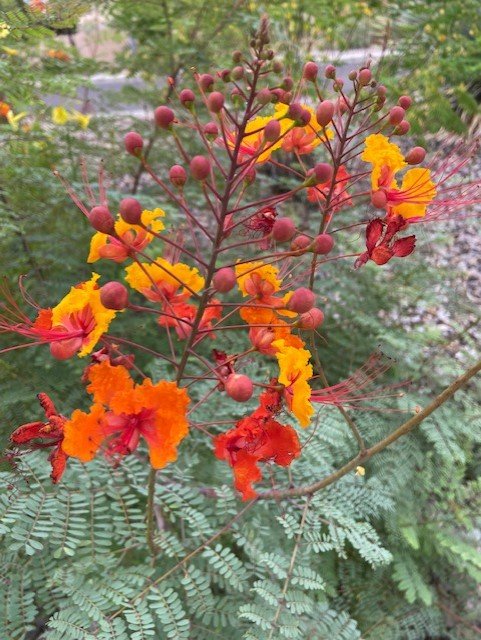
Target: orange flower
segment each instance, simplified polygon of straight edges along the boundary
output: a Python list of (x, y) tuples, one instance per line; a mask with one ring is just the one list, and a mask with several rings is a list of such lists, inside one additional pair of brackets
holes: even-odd
[(312, 354), (307, 349), (297, 348), (287, 345), (284, 340), (280, 340), (273, 343), (278, 350), (276, 354), (280, 371), (278, 381), (285, 386), (284, 393), (284, 397), (288, 406), (299, 422), (302, 427), (308, 426), (314, 411), (310, 401), (311, 391), (308, 381), (313, 376), (313, 369), (309, 362)]
[(167, 302), (171, 304), (183, 302), (191, 295), (200, 291), (204, 286), (205, 281), (196, 268), (180, 262), (173, 264), (161, 257), (157, 257), (153, 263), (136, 263), (129, 265), (126, 269), (126, 280), (129, 285), (153, 302)]
[(178, 387), (176, 383), (162, 380), (155, 384), (147, 377), (141, 384), (135, 384), (131, 378), (127, 369), (121, 365), (112, 366), (107, 360), (91, 367), (88, 373), (90, 384), (87, 389), (93, 396), (94, 403), (88, 414), (76, 409), (65, 425), (62, 447), (65, 453), (84, 462), (91, 461), (101, 446), (105, 446), (105, 452), (107, 456), (121, 457), (129, 454), (137, 448), (140, 438), (144, 438), (148, 444), (150, 461), (153, 467), (158, 469), (177, 459), (177, 448), (179, 444), (188, 433), (188, 424), (186, 416), (189, 399), (185, 390)]
[(0, 102), (0, 117), (5, 118), (6, 118), (8, 114), (11, 110), (11, 108), (9, 104), (5, 102)]

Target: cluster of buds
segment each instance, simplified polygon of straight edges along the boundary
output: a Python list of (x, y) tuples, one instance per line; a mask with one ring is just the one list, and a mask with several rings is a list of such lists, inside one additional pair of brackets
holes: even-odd
[[(299, 80), (283, 73), (283, 64), (269, 47), (268, 23), (263, 20), (248, 53), (233, 52), (233, 67), (213, 73), (194, 74), (191, 87), (172, 87), (172, 101), (156, 108), (152, 118), (153, 134), (171, 142), (174, 157), (166, 175), (159, 175), (149, 162), (150, 144), (135, 130), (125, 134), (124, 149), (160, 191), (159, 207), (151, 211), (130, 195), (115, 205), (109, 202), (100, 172), (98, 198), (88, 185), (86, 203), (63, 182), (94, 231), (87, 260), (90, 264), (110, 260), (118, 265), (118, 279), (99, 285), (99, 274), (76, 286), (52, 309), (36, 309), (36, 319), (30, 319), (10, 296), (0, 320), (0, 329), (30, 337), (33, 344), (49, 344), (53, 357), (87, 356), (100, 343), (85, 374), (94, 403), (89, 414), (77, 411), (60, 423), (52, 443), (67, 455), (87, 462), (100, 450), (116, 459), (132, 452), (142, 436), (149, 446), (151, 464), (157, 469), (176, 458), (178, 444), (186, 436), (189, 422), (204, 432), (213, 427), (217, 454), (235, 469), (238, 487), (246, 498), (255, 495), (251, 484), (261, 478), (259, 463), (273, 462), (285, 467), (301, 453), (296, 427), (308, 428), (314, 414), (313, 403), (355, 407), (363, 398), (376, 396), (364, 388), (385, 371), (384, 363), (375, 358), (359, 374), (328, 388), (322, 382), (316, 338), (330, 309), (322, 290), (322, 271), (326, 264), (349, 259), (358, 267), (370, 263), (372, 268), (413, 253), (416, 235), (399, 236), (411, 226), (443, 217), (476, 200), (473, 183), (448, 184), (448, 180), (464, 166), (468, 157), (423, 166), (426, 150), (416, 146), (404, 155), (394, 140), (409, 133), (410, 96), (402, 96), (389, 107), (386, 88), (375, 79), (369, 64), (351, 72), (345, 82), (332, 64), (322, 69), (313, 61), (307, 62)], [(196, 422), (195, 408), (220, 393), (241, 404), (257, 397), (261, 405), (227, 432), (219, 434), (223, 421)], [(156, 352), (142, 344), (141, 335), (109, 336), (110, 325), (121, 312), (145, 317), (143, 327), (164, 337), (165, 350)], [(132, 360), (136, 350), (167, 361), (174, 367), (175, 380), (152, 382)], [(353, 254), (342, 254), (342, 235), (358, 232), (361, 226), (366, 232), (366, 247)], [(202, 381), (211, 388), (189, 411), (187, 387)], [(262, 358), (269, 371), (268, 381), (250, 376), (251, 363)], [(263, 181), (270, 165), (276, 168), (279, 187), (266, 192)], [(195, 135), (202, 151), (192, 156), (185, 141)], [(295, 215), (301, 198), (309, 212), (308, 224)], [(170, 216), (161, 208), (163, 201), (169, 202)], [(244, 336), (244, 350), (239, 349), (239, 332)], [(144, 378), (141, 385), (132, 381), (135, 375)]]

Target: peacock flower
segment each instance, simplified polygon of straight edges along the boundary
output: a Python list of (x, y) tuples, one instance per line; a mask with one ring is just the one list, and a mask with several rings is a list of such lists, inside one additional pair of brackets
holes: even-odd
[(25, 424), (17, 428), (10, 436), (10, 440), (13, 444), (20, 445), (27, 445), (32, 449), (41, 449), (53, 447), (49, 457), (49, 461), (52, 467), (51, 478), (54, 484), (59, 481), (65, 470), (68, 456), (62, 448), (66, 418), (58, 413), (54, 404), (47, 394), (43, 393), (39, 393), (37, 397), (45, 413), (46, 421), (38, 421)]
[(62, 126), (68, 122), (70, 117), (68, 111), (62, 106), (57, 106), (52, 108), (52, 120), (54, 124)]
[(251, 415), (241, 419), (234, 428), (215, 437), (215, 453), (216, 457), (227, 462), (233, 468), (235, 488), (242, 494), (243, 500), (253, 499), (257, 495), (252, 485), (263, 478), (259, 465), (260, 462), (270, 462), (285, 467), (289, 466), (294, 459), (300, 455), (301, 447), (296, 431), (290, 426), (280, 424), (273, 416), (280, 411), (281, 406), (279, 394), (272, 391), (267, 391), (260, 395), (260, 406)]
[(7, 103), (2, 101), (0, 101), (0, 117), (4, 118), (6, 119), (8, 114), (11, 110), (11, 106)]
[(142, 226), (130, 224), (126, 222), (118, 215), (115, 224), (115, 230), (117, 237), (112, 236), (99, 232), (95, 233), (91, 239), (90, 250), (87, 262), (92, 263), (102, 258), (111, 260), (115, 262), (120, 263), (127, 259), (130, 255), (142, 250), (151, 242), (154, 237), (149, 230), (155, 233), (159, 233), (165, 229), (164, 223), (159, 219), (165, 217), (165, 212), (159, 208), (152, 210), (144, 210), (141, 215), (141, 220)]
[[(336, 175), (335, 184), (331, 196), (329, 204), (329, 212), (334, 213), (345, 207), (352, 205), (352, 200), (347, 190), (348, 183), (351, 177), (342, 164), (337, 171)], [(307, 198), (309, 202), (316, 203), (325, 203), (327, 194), (331, 187), (331, 180), (317, 184), (316, 186), (307, 188)]]
[[(324, 134), (324, 129), (317, 121), (315, 113), (313, 109), (306, 105), (301, 105), (305, 111), (309, 112), (311, 116), (310, 121), (305, 125), (292, 128), (286, 133), (282, 140), (282, 150), (286, 152), (294, 152), (301, 155), (310, 153), (320, 144), (333, 137), (333, 133), (330, 129), (326, 129)], [(281, 118), (286, 118), (290, 106), (280, 103), (275, 106), (276, 117)]]
[(308, 380), (313, 376), (313, 369), (309, 362), (311, 355), (310, 351), (306, 349), (293, 347), (285, 344), (284, 340), (280, 340), (273, 343), (277, 350), (276, 357), (278, 361), (280, 372), (278, 377), (279, 383), (284, 385), (283, 395), (288, 407), (298, 420), (302, 427), (307, 427), (309, 424), (314, 411), (310, 401), (311, 395), (311, 390)]
[(396, 234), (408, 226), (407, 221), (399, 215), (388, 215), (386, 219), (377, 218), (370, 221), (366, 228), (366, 251), (359, 256), (355, 263), (355, 268), (358, 268), (370, 260), (374, 262), (378, 265), (385, 265), (392, 257), (405, 257), (411, 254), (415, 248), (416, 239), (415, 235), (408, 236), (403, 238), (396, 239)]
[[(197, 306), (182, 301), (180, 302), (173, 302), (164, 305), (165, 315), (160, 316), (159, 321), (159, 326), (169, 327), (173, 327), (178, 335), (179, 339), (186, 339), (190, 337), (194, 321), (197, 314)], [(204, 311), (198, 325), (197, 332), (200, 335), (208, 335), (213, 338), (216, 336), (213, 332), (213, 321), (221, 319), (222, 311), (222, 305), (218, 300), (212, 299)]]
[(85, 114), (77, 110), (73, 110), (70, 116), (70, 120), (75, 122), (83, 129), (87, 129), (89, 125), (91, 119), (91, 115)]
[[(21, 310), (7, 289), (2, 292), (7, 302), (0, 317), (0, 332), (12, 333), (33, 339), (23, 346), (30, 346), (48, 343), (53, 356), (58, 359), (67, 359), (77, 353), (80, 358), (91, 352), (101, 337), (108, 329), (111, 321), (116, 316), (116, 311), (104, 308), (100, 300), (100, 289), (97, 284), (98, 274), (93, 273), (91, 279), (71, 288), (70, 292), (52, 309), (41, 309), (37, 307), (38, 314), (34, 322)], [(8, 347), (5, 351), (12, 349)]]
[(106, 455), (117, 458), (131, 454), (137, 447), (141, 437), (147, 442), (151, 465), (158, 470), (177, 459), (177, 447), (188, 433), (187, 410), (189, 399), (185, 389), (180, 389), (176, 383), (162, 380), (154, 384), (146, 377), (141, 384), (135, 384), (126, 368), (122, 366), (112, 366), (107, 360), (91, 367), (88, 373), (89, 383), (87, 390), (94, 398), (89, 414), (77, 409), (65, 424), (64, 429), (63, 451), (68, 455), (79, 459), (83, 462), (91, 461), (102, 446)]
[(51, 49), (47, 51), (47, 57), (58, 60), (64, 62), (69, 62), (71, 59), (69, 55), (65, 52), (61, 50)]
[(431, 179), (431, 170), (419, 167), (410, 169), (404, 174), (400, 189), (394, 175), (407, 165), (403, 155), (398, 146), (390, 142), (387, 137), (381, 134), (372, 134), (366, 138), (364, 151), (360, 158), (372, 165), (371, 186), (373, 194), (381, 191), (385, 197), (385, 206), (388, 212), (401, 216), (405, 219), (416, 218), (421, 218), (425, 216), (427, 207), (436, 196), (436, 185)]
[(187, 298), (203, 289), (205, 280), (196, 268), (180, 262), (172, 264), (162, 257), (158, 257), (151, 263), (133, 263), (126, 268), (126, 282), (134, 289), (138, 291), (151, 301), (172, 304), (184, 302)]

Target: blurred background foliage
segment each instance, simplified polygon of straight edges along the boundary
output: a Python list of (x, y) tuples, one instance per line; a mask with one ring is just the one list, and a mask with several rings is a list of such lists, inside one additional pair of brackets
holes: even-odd
[[(244, 47), (247, 35), (266, 11), (271, 19), (273, 44), (293, 77), (307, 59), (336, 61), (344, 68), (355, 68), (373, 50), (380, 80), (389, 86), (392, 95), (411, 93), (416, 99), (411, 118), (414, 143), (442, 130), (472, 136), (476, 133), (481, 91), (480, 1), (407, 0), (402, 3), (389, 0), (270, 0), (264, 3), (245, 0), (185, 2), (181, 0), (58, 0), (42, 1), (0, 0), (0, 100), (10, 106), (14, 118), (0, 120), (0, 255), (2, 274), (14, 288), (19, 274), (25, 274), (28, 291), (42, 306), (57, 301), (73, 283), (87, 278), (92, 268), (85, 263), (91, 231), (53, 173), (55, 167), (78, 193), (82, 190), (80, 157), (94, 186), (103, 159), (111, 202), (118, 202), (126, 192), (138, 192), (146, 208), (166, 207), (169, 216), (175, 216), (121, 145), (124, 132), (135, 128), (151, 144), (150, 159), (159, 174), (175, 162), (170, 145), (152, 129), (151, 109), (169, 98), (168, 75), (180, 86), (190, 86), (192, 69), (206, 71), (230, 66), (232, 50)], [(304, 567), (315, 567), (329, 588), (315, 599), (314, 613), (306, 614), (299, 604), (299, 626), (282, 637), (387, 640), (433, 640), (480, 637), (481, 615), (478, 586), (481, 576), (479, 516), (480, 435), (478, 410), (473, 402), (480, 384), (473, 384), (469, 394), (463, 393), (415, 435), (368, 464), (369, 481), (377, 486), (380, 506), (365, 514), (393, 559), (385, 567), (382, 552), (376, 572), (352, 549), (330, 551), (319, 560), (319, 543), (303, 557)], [(322, 272), (326, 322), (318, 349), (331, 383), (347, 375), (379, 346), (396, 360), (391, 380), (412, 379), (392, 413), (358, 416), (368, 438), (387, 431), (418, 403), (423, 404), (457, 375), (478, 351), (477, 335), (472, 333), (480, 312), (466, 292), (463, 274), (442, 258), (455, 241), (456, 229), (442, 225), (430, 229), (411, 259), (388, 268), (368, 267), (354, 274), (351, 265), (338, 263)], [(216, 606), (227, 612), (210, 621), (211, 636), (196, 628), (191, 637), (213, 638), (228, 633), (232, 637), (269, 638), (267, 597), (255, 580), (275, 581), (276, 571), (267, 563), (255, 572), (259, 552), (245, 541), (254, 530), (268, 549), (273, 530), (288, 563), (293, 535), (287, 515), (281, 526), (271, 524), (275, 511), (265, 510), (225, 544), (245, 567), (242, 574), (253, 589), (247, 599), (221, 582), (211, 566)], [(41, 349), (11, 351), (0, 358), (0, 434), (2, 449), (13, 427), (39, 415), (35, 395), (40, 390), (52, 394), (66, 412), (86, 401), (78, 382), (84, 363), (79, 361), (55, 362)], [(316, 466), (341, 464), (350, 454), (338, 424), (326, 417), (325, 429), (304, 468), (306, 479), (319, 474)], [(13, 620), (9, 637), (23, 638), (36, 618), (39, 631), (34, 637), (83, 639), (89, 635), (68, 635), (60, 622), (42, 636), (42, 612), (57, 617), (60, 602), (51, 606), (43, 591), (36, 609), (20, 608)], [(203, 460), (212, 465), (212, 452), (194, 436), (177, 468), (168, 473), (175, 485), (186, 469), (192, 489), (212, 479), (202, 477)], [(169, 523), (170, 555), (187, 552), (199, 539), (183, 536), (183, 511)], [(154, 331), (129, 318), (119, 321), (127, 336), (142, 331), (145, 344), (163, 350)], [(360, 511), (353, 484), (346, 483), (328, 499)], [(297, 200), (286, 213), (308, 227), (311, 213), (305, 200)], [(64, 107), (71, 116), (63, 125), (53, 120), (53, 107)], [(72, 588), (61, 595), (71, 608), (83, 609)], [(229, 472), (215, 465), (214, 481), (230, 483)], [(141, 551), (128, 567), (148, 570)], [(354, 232), (345, 239), (346, 250), (363, 242)], [(11, 545), (7, 538), (5, 553), (18, 552), (22, 562), (22, 545)], [(279, 176), (265, 173), (262, 179), (274, 189)], [(87, 126), (73, 116), (76, 112), (92, 116)], [(103, 264), (102, 274), (114, 276), (115, 266)], [(184, 497), (202, 511), (197, 494)], [(213, 527), (219, 525), (209, 507), (204, 507)], [(158, 376), (157, 364), (138, 359)], [(98, 464), (99, 484), (108, 471)], [(88, 574), (84, 564), (72, 580)], [(141, 514), (145, 494), (138, 495)], [(476, 223), (465, 222), (474, 235)], [(307, 569), (300, 585), (309, 583)], [(320, 499), (318, 512), (328, 508)], [(114, 571), (105, 558), (105, 571)]]

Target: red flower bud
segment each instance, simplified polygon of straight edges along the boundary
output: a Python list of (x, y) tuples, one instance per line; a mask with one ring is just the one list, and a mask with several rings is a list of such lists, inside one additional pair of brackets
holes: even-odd
[(289, 300), (287, 304), (287, 308), (292, 311), (299, 313), (304, 313), (309, 311), (314, 306), (315, 300), (315, 295), (309, 288), (301, 287), (295, 291)]
[(357, 79), (358, 74), (356, 70), (353, 70), (349, 72), (348, 76), (349, 80), (353, 81)]
[(377, 95), (382, 98), (385, 98), (387, 94), (387, 88), (383, 85), (378, 85), (377, 88)]
[(405, 110), (401, 107), (400, 106), (396, 106), (392, 108), (391, 109), (389, 113), (389, 123), (394, 126), (399, 125), (404, 118), (405, 114)]
[(317, 235), (314, 240), (313, 247), (313, 252), (317, 254), (324, 255), (328, 254), (334, 246), (334, 240), (332, 236), (326, 233)]
[(130, 154), (135, 156), (139, 156), (141, 154), (143, 146), (143, 139), (141, 135), (136, 132), (131, 131), (126, 134), (124, 138), (124, 142), (126, 151)]
[(281, 130), (281, 126), (278, 120), (273, 119), (267, 123), (264, 129), (264, 137), (266, 141), (270, 142), (274, 142), (278, 140), (280, 136)]
[(398, 103), (400, 106), (406, 110), (412, 105), (412, 99), (410, 96), (404, 95), (399, 98)]
[(207, 101), (207, 106), (210, 111), (214, 113), (218, 113), (223, 109), (225, 99), (223, 94), (220, 92), (213, 92), (208, 96)]
[(235, 80), (239, 80), (243, 78), (245, 70), (242, 66), (237, 66), (232, 69), (232, 73), (231, 74), (233, 79)]
[(273, 72), (277, 74), (280, 74), (283, 70), (283, 64), (280, 60), (276, 59), (277, 60), (273, 60), (272, 67)]
[(203, 91), (208, 91), (210, 88), (214, 83), (214, 77), (210, 74), (201, 74), (198, 79), (199, 85)]
[(292, 239), (296, 232), (296, 228), (293, 220), (287, 217), (282, 217), (275, 220), (272, 230), (272, 236), (275, 241), (281, 243), (286, 242)]
[(216, 123), (214, 122), (210, 122), (205, 125), (203, 130), (205, 135), (208, 136), (217, 137), (218, 135), (218, 127)]
[(279, 88), (275, 88), (270, 91), (271, 97), (272, 102), (281, 102), (285, 94), (285, 91)]
[(185, 107), (190, 108), (193, 104), (195, 101), (195, 95), (193, 91), (189, 89), (183, 89), (179, 94), (179, 99), (180, 101)]
[(233, 289), (236, 284), (236, 277), (235, 273), (233, 269), (229, 267), (225, 267), (218, 270), (215, 274), (213, 278), (213, 284), (216, 290), (222, 293), (226, 293)]
[(311, 245), (312, 241), (307, 235), (301, 234), (294, 238), (292, 242), (290, 247), (292, 251), (305, 251)]
[(121, 282), (111, 281), (100, 288), (100, 302), (105, 308), (115, 310), (122, 310), (126, 308), (128, 304), (128, 290)]
[(316, 110), (316, 118), (318, 123), (323, 127), (327, 126), (331, 122), (334, 115), (335, 110), (335, 106), (332, 101), (324, 100), (318, 106)]
[(304, 109), (300, 103), (296, 102), (290, 104), (287, 114), (287, 117), (292, 120), (297, 121), (301, 118)]
[(239, 63), (242, 59), (242, 52), (238, 50), (237, 50), (232, 53), (232, 58), (234, 63)]
[(256, 170), (253, 168), (251, 168), (245, 173), (244, 180), (247, 184), (251, 184), (255, 181), (256, 177)]
[(293, 88), (294, 84), (292, 78), (287, 76), (282, 81), (281, 86), (285, 91), (289, 91)]
[(383, 209), (386, 207), (387, 203), (387, 197), (386, 193), (382, 190), (376, 190), (378, 191), (373, 191), (371, 194), (371, 201), (374, 207), (376, 208)]
[(122, 219), (126, 222), (130, 224), (137, 224), (140, 222), (143, 209), (137, 199), (129, 197), (124, 199), (120, 202), (119, 209)]
[(366, 68), (359, 70), (358, 79), (359, 83), (361, 86), (365, 86), (369, 84), (371, 82), (372, 76), (370, 69)]
[(308, 311), (300, 316), (297, 323), (297, 326), (302, 329), (310, 330), (318, 328), (322, 324), (324, 320), (324, 313), (318, 308), (314, 307)]
[(407, 120), (402, 120), (396, 128), (395, 133), (398, 135), (405, 135), (410, 129), (410, 124)]
[(268, 88), (264, 88), (257, 92), (256, 97), (257, 102), (262, 105), (265, 105), (271, 102), (273, 95), (269, 89)]
[(338, 78), (337, 78), (333, 84), (333, 89), (338, 92), (339, 91), (343, 88), (344, 84), (344, 82), (342, 79)]
[(164, 106), (160, 106), (155, 109), (154, 114), (154, 118), (156, 123), (159, 127), (164, 129), (168, 129), (174, 120), (175, 116), (174, 111), (168, 107)]
[(105, 206), (100, 205), (92, 208), (88, 215), (89, 222), (94, 229), (102, 233), (107, 234), (111, 234), (114, 230), (114, 226), (115, 222), (108, 208)]
[(305, 64), (303, 71), (303, 78), (309, 81), (314, 82), (318, 79), (317, 78), (319, 69), (317, 64), (311, 61), (310, 61)]
[(250, 399), (253, 393), (253, 384), (248, 376), (236, 373), (229, 375), (225, 383), (225, 389), (227, 394), (233, 399), (238, 402), (244, 402)]
[(324, 183), (332, 178), (333, 170), (332, 166), (326, 163), (319, 163), (314, 166), (313, 173), (318, 183)]
[(417, 146), (410, 150), (407, 154), (405, 158), (406, 162), (412, 165), (419, 164), (424, 161), (426, 155), (426, 151), (423, 147)]
[(178, 188), (182, 188), (185, 184), (187, 180), (187, 174), (185, 170), (182, 166), (178, 165), (173, 165), (169, 171), (169, 178), (172, 184)]
[(198, 155), (194, 156), (190, 162), (190, 168), (191, 174), (194, 179), (201, 181), (205, 180), (209, 176), (211, 165), (209, 159), (204, 156)]
[(325, 67), (324, 74), (326, 78), (330, 79), (334, 79), (336, 76), (336, 69), (334, 65), (330, 64)]
[(225, 69), (219, 72), (220, 79), (221, 78), (225, 83), (230, 82), (230, 76), (231, 72), (230, 69)]

